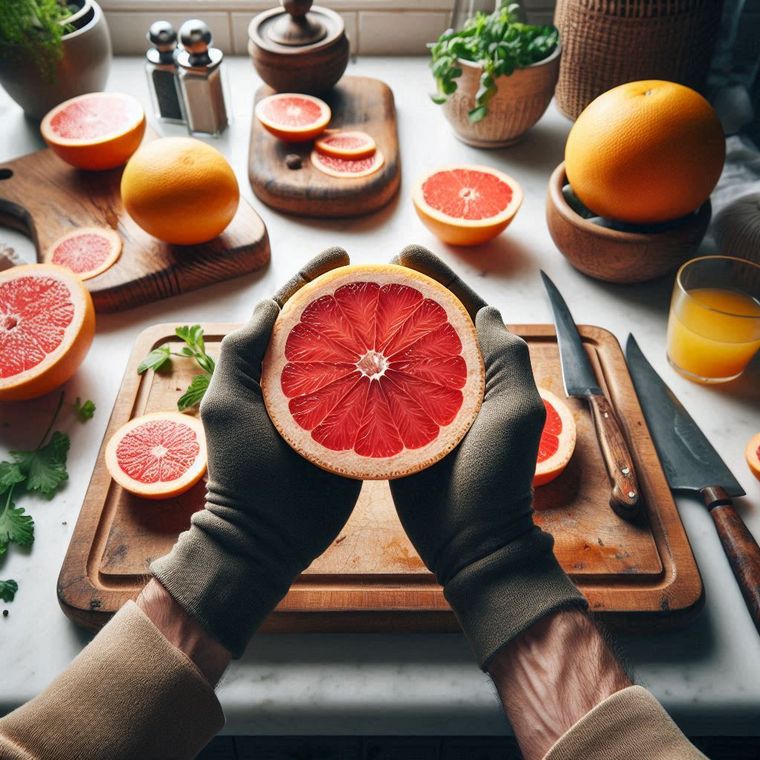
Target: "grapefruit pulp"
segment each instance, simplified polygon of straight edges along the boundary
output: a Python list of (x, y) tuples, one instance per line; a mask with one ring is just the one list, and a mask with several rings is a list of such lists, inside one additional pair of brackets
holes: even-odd
[(546, 410), (546, 420), (541, 436), (537, 460), (536, 472), (533, 481), (534, 487), (544, 485), (559, 477), (568, 464), (574, 452), (576, 441), (576, 425), (572, 413), (566, 404), (554, 394), (545, 389), (538, 389)]
[(48, 146), (63, 160), (75, 167), (88, 170), (103, 170), (115, 168), (124, 164), (137, 149), (144, 135), (146, 124), (145, 116), (141, 103), (131, 96), (121, 93), (98, 92), (82, 95), (65, 101), (54, 108), (44, 117), (40, 125), (41, 134)]
[(263, 365), (261, 386), (266, 407), (275, 426), (292, 448), (318, 466), (333, 473), (364, 480), (398, 478), (417, 472), (441, 459), (459, 443), (478, 414), (484, 391), (484, 368), (473, 323), (459, 300), (438, 282), (414, 270), (395, 265), (351, 265), (332, 270), (303, 287), (285, 305), (276, 322)]
[(50, 263), (66, 267), (75, 273), (82, 280), (90, 279), (105, 271), (113, 265), (119, 257), (122, 249), (122, 242), (119, 234), (110, 228), (88, 227), (77, 229), (63, 236), (52, 244), (46, 255), (46, 260)]
[(13, 267), (0, 273), (0, 401), (32, 399), (49, 392), (70, 379), (86, 356), (93, 339), (95, 330), (95, 314), (91, 296), (74, 273), (62, 267), (49, 264), (34, 264)]
[(304, 142), (312, 140), (324, 132), (332, 116), (330, 108), (324, 101), (310, 95), (295, 93), (279, 93), (261, 99), (255, 106), (255, 116), (265, 129), (278, 138), (286, 142)]
[(430, 172), (419, 180), (413, 192), (413, 202), (418, 215), (431, 232), (444, 242), (454, 245), (469, 246), (481, 244), (497, 236), (509, 225), (522, 203), (523, 193), (518, 183), (506, 174), (484, 166), (463, 165), (447, 167)]
[(365, 132), (353, 131), (333, 130), (316, 140), (315, 145), (316, 150), (325, 155), (339, 158), (352, 159), (359, 159), (368, 157), (374, 154), (376, 150), (376, 144), (373, 138)]
[(758, 480), (760, 480), (760, 433), (756, 433), (749, 441), (745, 450), (745, 457), (748, 465), (751, 471)]
[(118, 429), (107, 444), (105, 458), (107, 468), (113, 480), (129, 492), (147, 499), (167, 499), (185, 492), (197, 483), (205, 473), (207, 462), (205, 438), (201, 422), (198, 418), (176, 412), (158, 412), (134, 418)]
[(384, 157), (381, 151), (377, 150), (370, 156), (362, 158), (344, 158), (322, 154), (319, 150), (314, 150), (311, 155), (311, 161), (315, 168), (327, 175), (342, 178), (359, 178), (368, 176), (378, 171), (384, 165)]

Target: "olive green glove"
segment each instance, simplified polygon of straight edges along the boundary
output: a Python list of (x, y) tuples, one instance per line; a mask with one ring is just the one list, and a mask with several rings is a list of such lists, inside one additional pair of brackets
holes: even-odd
[(294, 579), (333, 542), (346, 522), (358, 498), (361, 483), (326, 473), (296, 453), (280, 436), (269, 419), (260, 390), (261, 365), (275, 320), (283, 303), (304, 284), (330, 269), (350, 263), (346, 252), (335, 247), (315, 258), (273, 298), (259, 303), (249, 323), (223, 339), (220, 358), (200, 410), (208, 447), (208, 488), (206, 508), (194, 514), (189, 531), (182, 534), (170, 554), (151, 563), (151, 571), (177, 602), (236, 657), (241, 655), (251, 635), (288, 590)]
[(485, 399), (477, 418), (459, 446), (440, 462), (415, 475), (391, 482), (391, 491), (402, 525), (426, 565), (436, 576), (483, 668), (497, 651), (543, 616), (562, 608), (584, 608), (587, 603), (554, 558), (552, 537), (532, 524), (532, 481), (545, 413), (533, 376), (526, 343), (506, 329), (498, 310), (489, 306), (434, 255), (422, 248), (411, 245), (393, 261), (435, 278), (457, 295), (474, 318), (486, 369)]

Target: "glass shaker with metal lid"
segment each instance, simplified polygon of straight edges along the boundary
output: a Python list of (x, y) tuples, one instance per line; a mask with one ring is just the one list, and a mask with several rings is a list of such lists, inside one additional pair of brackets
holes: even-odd
[(145, 68), (155, 116), (162, 121), (173, 123), (184, 123), (177, 85), (175, 56), (177, 44), (177, 35), (172, 25), (165, 21), (157, 21), (151, 25), (146, 37), (152, 46), (147, 50)]

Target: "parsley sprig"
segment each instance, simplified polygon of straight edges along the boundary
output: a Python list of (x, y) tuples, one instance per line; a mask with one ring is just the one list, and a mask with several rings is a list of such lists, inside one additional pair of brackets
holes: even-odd
[(436, 42), (428, 45), (431, 52), (431, 67), (437, 86), (437, 94), (433, 96), (434, 103), (444, 103), (457, 89), (457, 80), (463, 73), (458, 61), (465, 60), (477, 63), (482, 67), (480, 86), (475, 97), (475, 106), (468, 113), (471, 122), (477, 123), (488, 114), (488, 102), (496, 91), (496, 78), (503, 75), (511, 75), (516, 69), (523, 68), (547, 58), (556, 48), (559, 40), (558, 30), (552, 25), (543, 26), (520, 23), (519, 18), (519, 4), (503, 0), (492, 14), (479, 13), (467, 20), (461, 32), (450, 29), (442, 34)]

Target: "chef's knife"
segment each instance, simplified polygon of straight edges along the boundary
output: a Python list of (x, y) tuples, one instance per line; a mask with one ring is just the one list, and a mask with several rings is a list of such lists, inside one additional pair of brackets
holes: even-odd
[(641, 515), (641, 498), (633, 461), (619, 422), (611, 404), (598, 384), (574, 321), (565, 301), (550, 278), (542, 270), (541, 275), (550, 300), (555, 320), (564, 388), (568, 397), (586, 398), (590, 405), (601, 449), (612, 486), (610, 505), (617, 515), (627, 520), (635, 520)]
[(682, 405), (645, 358), (633, 336), (629, 335), (626, 347), (626, 354), (630, 371), (646, 420), (670, 487), (675, 492), (695, 493), (701, 496), (713, 519), (725, 552), (756, 627), (760, 633), (760, 547), (732, 505), (732, 497), (744, 496), (745, 492), (709, 441)]

